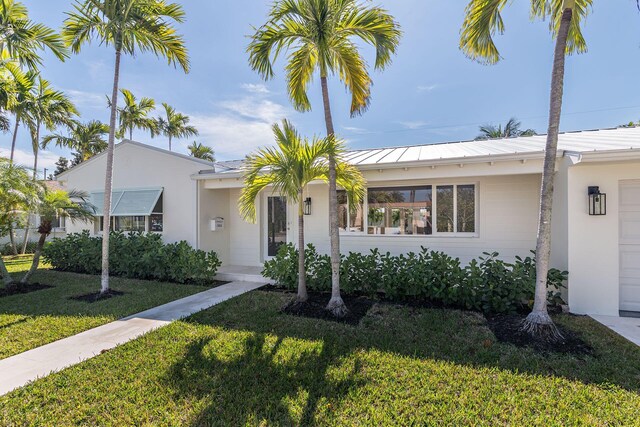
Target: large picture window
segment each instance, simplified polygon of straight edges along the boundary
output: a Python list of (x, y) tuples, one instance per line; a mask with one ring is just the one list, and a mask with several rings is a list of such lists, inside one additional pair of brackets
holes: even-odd
[(460, 235), (476, 233), (477, 197), (475, 184), (456, 185), (452, 184), (398, 187), (380, 187), (368, 189), (365, 204), (354, 211), (350, 211), (346, 192), (338, 191), (338, 213), (340, 230), (344, 233), (357, 233), (373, 235)]

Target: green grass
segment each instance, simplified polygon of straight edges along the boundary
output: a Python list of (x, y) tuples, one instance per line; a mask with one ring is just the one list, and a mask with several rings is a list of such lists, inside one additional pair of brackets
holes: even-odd
[[(53, 288), (0, 298), (0, 360), (59, 339), (64, 338), (137, 312), (208, 289), (205, 287), (115, 278), (111, 278), (111, 288), (127, 293), (123, 296), (112, 298), (91, 304), (80, 301), (71, 300), (67, 298), (100, 290), (100, 277), (58, 272), (42, 268), (34, 274), (31, 281), (55, 286)], [(31, 257), (5, 258), (8, 270), (18, 279), (30, 267)]]
[(531, 350), (498, 343), (480, 314), (450, 310), (419, 309), (377, 304), (357, 327), (279, 314), (287, 295), (257, 291), (244, 295), (153, 332), (81, 364), (52, 375), (0, 398), (0, 425), (221, 425), (580, 425), (638, 425), (640, 421), (640, 349), (586, 317), (559, 316), (556, 321), (579, 334), (595, 348), (596, 356), (580, 358), (561, 354), (540, 355)]

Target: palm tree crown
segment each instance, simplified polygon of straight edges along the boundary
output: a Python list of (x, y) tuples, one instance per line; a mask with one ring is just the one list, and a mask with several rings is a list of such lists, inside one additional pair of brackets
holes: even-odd
[[(146, 130), (153, 133), (157, 122), (148, 115), (155, 109), (155, 102), (153, 99), (144, 97), (138, 102), (134, 94), (130, 91), (126, 89), (119, 90), (123, 96), (123, 106), (118, 108), (119, 124), (118, 137), (122, 137), (127, 133), (130, 140), (133, 138), (132, 134), (134, 129)], [(108, 97), (108, 106), (111, 106), (111, 101)]]
[(521, 130), (521, 122), (515, 118), (511, 118), (504, 126), (500, 125), (496, 126), (491, 124), (480, 126), (480, 134), (474, 139), (479, 140), (496, 139), (503, 138), (508, 138), (524, 136), (531, 136), (536, 135), (535, 130), (531, 129)]
[(68, 136), (60, 133), (56, 133), (48, 135), (43, 138), (41, 146), (44, 150), (52, 142), (59, 147), (64, 147), (75, 150), (79, 154), (82, 161), (85, 161), (97, 154), (107, 149), (107, 142), (105, 138), (109, 131), (108, 125), (96, 120), (85, 123), (75, 122), (74, 123)]
[(250, 66), (266, 79), (274, 77), (273, 63), (283, 51), (291, 50), (286, 68), (289, 96), (295, 108), (300, 111), (308, 111), (312, 109), (306, 92), (315, 71), (319, 71), (321, 77), (327, 77), (329, 73), (337, 74), (352, 95), (351, 116), (363, 113), (369, 105), (372, 80), (367, 70), (366, 63), (353, 39), (357, 39), (376, 48), (375, 69), (384, 69), (391, 61), (391, 57), (396, 51), (401, 34), (398, 23), (382, 8), (365, 6), (354, 0), (282, 0), (275, 3), (270, 13), (270, 20), (256, 31), (248, 48)]
[(189, 125), (190, 118), (186, 115), (179, 113), (172, 107), (166, 103), (161, 103), (165, 111), (165, 117), (161, 117), (157, 118), (154, 130), (152, 132), (152, 136), (159, 134), (161, 134), (167, 137), (169, 141), (169, 150), (171, 151), (172, 148), (171, 143), (173, 138), (184, 138), (199, 135), (198, 130), (193, 126)]
[(0, 61), (4, 62), (13, 60), (32, 69), (41, 64), (42, 60), (36, 51), (47, 49), (61, 60), (65, 60), (69, 55), (62, 39), (54, 30), (42, 24), (32, 22), (28, 16), (28, 10), (22, 3), (11, 0), (0, 0)]
[(194, 140), (193, 144), (187, 147), (189, 151), (191, 156), (197, 158), (205, 160), (212, 162), (215, 162), (215, 152), (211, 147), (203, 145), (202, 143), (196, 143)]

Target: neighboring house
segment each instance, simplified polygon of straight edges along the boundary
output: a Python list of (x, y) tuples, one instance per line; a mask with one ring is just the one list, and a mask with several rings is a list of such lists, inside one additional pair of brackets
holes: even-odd
[[(396, 254), (420, 250), (421, 246), (445, 252), (465, 262), (496, 250), (504, 260), (511, 261), (517, 256), (527, 256), (536, 244), (540, 186), (545, 143), (545, 135), (498, 140), (461, 142), (351, 151), (346, 158), (361, 169), (368, 183), (368, 195), (358, 212), (348, 213), (343, 193), (339, 195), (342, 252), (367, 252), (374, 247)], [(620, 311), (640, 311), (640, 127), (566, 133), (560, 134), (553, 220), (552, 266), (570, 271), (567, 299), (572, 313), (618, 315)], [(186, 240), (202, 250), (215, 250), (225, 265), (258, 266), (275, 254), (280, 244), (297, 240), (296, 208), (277, 195), (265, 191), (258, 202), (258, 223), (250, 224), (242, 220), (236, 205), (243, 184), (242, 161), (212, 164), (131, 141), (123, 141), (115, 149), (114, 196), (114, 227), (124, 230), (161, 230), (166, 241)], [(305, 196), (311, 202), (311, 213), (305, 222), (306, 239), (322, 252), (329, 252), (327, 185), (318, 183), (310, 185)], [(94, 192), (96, 205), (100, 205), (106, 158), (100, 155), (58, 176), (68, 187)], [(589, 200), (606, 201), (606, 215), (589, 215)], [(607, 196), (588, 195), (589, 188), (595, 186)], [(88, 227), (77, 224), (66, 228), (75, 231)], [(91, 232), (100, 232), (97, 223)]]

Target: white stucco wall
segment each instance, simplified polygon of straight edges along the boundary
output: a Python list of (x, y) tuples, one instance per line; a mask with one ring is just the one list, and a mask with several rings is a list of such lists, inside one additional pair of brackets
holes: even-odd
[[(619, 312), (619, 188), (620, 180), (629, 180), (640, 179), (640, 162), (619, 162), (606, 164), (590, 163), (582, 163), (570, 168), (568, 172), (568, 269), (570, 273), (569, 282), (568, 302), (572, 312), (580, 314), (595, 314), (617, 316)], [(600, 191), (607, 194), (607, 216), (588, 216), (587, 186), (599, 185)]]
[[(196, 228), (197, 183), (191, 179), (191, 175), (207, 167), (202, 163), (130, 143), (122, 143), (116, 147), (114, 161), (113, 189), (163, 187), (163, 207), (164, 211), (163, 238), (164, 242), (173, 242), (185, 240), (194, 247), (197, 245)], [(59, 178), (66, 183), (66, 188), (83, 190), (88, 192), (103, 191), (106, 168), (106, 156), (102, 155), (69, 171)], [(85, 229), (94, 232), (94, 224), (80, 223), (73, 224), (67, 223), (67, 232), (78, 232)]]
[[(200, 214), (199, 219), (199, 236), (198, 247), (203, 250), (216, 252), (223, 265), (230, 265), (230, 238), (231, 234), (230, 227), (230, 197), (228, 189), (212, 190), (201, 189), (198, 194), (200, 194), (199, 205)], [(225, 227), (221, 230), (212, 231), (210, 227), (210, 221), (218, 217), (223, 218), (225, 222)], [(200, 182), (198, 184), (201, 188), (204, 183)]]

